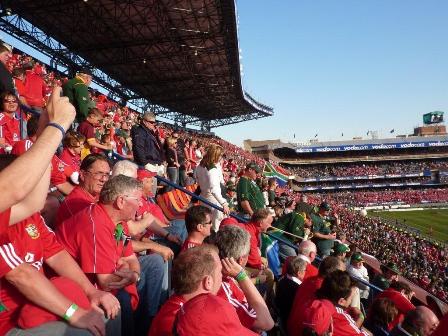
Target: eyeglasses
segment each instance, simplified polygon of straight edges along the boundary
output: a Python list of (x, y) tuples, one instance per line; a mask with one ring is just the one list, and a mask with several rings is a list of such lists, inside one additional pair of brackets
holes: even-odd
[(6, 99), (2, 100), (6, 103), (14, 104), (18, 102), (18, 101), (14, 99), (15, 100), (11, 100)]
[(109, 179), (110, 175), (109, 171), (108, 173), (97, 172), (85, 171), (90, 174), (94, 177), (94, 179), (98, 180), (103, 179)]
[(155, 124), (156, 122), (155, 121), (151, 121), (143, 119), (144, 121), (151, 124)]

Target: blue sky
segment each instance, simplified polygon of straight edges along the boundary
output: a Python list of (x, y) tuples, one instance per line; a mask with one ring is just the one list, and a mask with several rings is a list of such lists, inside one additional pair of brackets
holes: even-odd
[(290, 140), (305, 141), (314, 137), (317, 132), (319, 140), (333, 140), (350, 139), (355, 136), (365, 136), (368, 130), (377, 131), (380, 136), (388, 138), (390, 129), (395, 129), (395, 134), (408, 134), (421, 122), (423, 113), (438, 110), (448, 112), (448, 22), (446, 18), (448, 11), (448, 0), (298, 0), (294, 1), (238, 0), (239, 36), (244, 76), (243, 83), (247, 91), (260, 101), (273, 107), (276, 114), (272, 117), (214, 129), (216, 133), (225, 139), (240, 145), (244, 139), (275, 139)]
[[(257, 100), (273, 107), (275, 112), (273, 117), (213, 129), (219, 136), (241, 146), (244, 139), (262, 140), (279, 138), (285, 141), (293, 140), (302, 142), (313, 138), (317, 132), (319, 140), (348, 140), (355, 136), (366, 136), (367, 131), (378, 131), (379, 137), (388, 137), (390, 129), (395, 129), (395, 134), (410, 134), (414, 127), (420, 124), (424, 113), (436, 110), (448, 112), (448, 19), (448, 0), (237, 0), (239, 23), (239, 37), (242, 59), (244, 88)], [(1, 37), (7, 41), (12, 42), (3, 32)], [(15, 45), (25, 51), (21, 44)]]

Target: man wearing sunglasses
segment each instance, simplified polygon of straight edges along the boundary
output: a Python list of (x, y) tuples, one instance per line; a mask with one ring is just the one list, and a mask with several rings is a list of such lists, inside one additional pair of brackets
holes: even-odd
[(148, 111), (143, 114), (140, 125), (134, 127), (131, 131), (131, 135), (132, 139), (134, 160), (138, 165), (143, 166), (148, 170), (159, 175), (164, 175), (165, 171), (165, 168), (163, 164), (165, 160), (163, 146), (158, 134), (156, 126), (156, 117), (154, 113)]

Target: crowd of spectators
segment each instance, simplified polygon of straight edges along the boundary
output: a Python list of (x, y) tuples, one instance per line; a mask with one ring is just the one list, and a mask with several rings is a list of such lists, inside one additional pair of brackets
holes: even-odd
[[(0, 332), (10, 335), (89, 335), (254, 335), (268, 332), (274, 328), (274, 319), (291, 335), (308, 334), (367, 335), (361, 309), (367, 309), (367, 295), (359, 295), (359, 285), (352, 281), (342, 258), (329, 256), (335, 238), (356, 243), (356, 248), (374, 255), (384, 263), (393, 261), (407, 277), (443, 299), (447, 299), (447, 250), (373, 219), (362, 217), (341, 206), (344, 202), (330, 198), (313, 212), (310, 205), (318, 205), (326, 196), (313, 196), (301, 199), (287, 187), (277, 187), (274, 179), (267, 180), (262, 177), (263, 159), (212, 135), (180, 129), (159, 122), (150, 110), (141, 115), (87, 89), (91, 80), (88, 70), (80, 70), (72, 83), (83, 86), (82, 91), (89, 95), (62, 97), (59, 85), (67, 85), (67, 78), (60, 79), (27, 56), (13, 54), (7, 45), (0, 45), (0, 61), (7, 70), (24, 70), (22, 94), (15, 83), (15, 91), (2, 89), (3, 105), (0, 146), (6, 155), (11, 152), (19, 156), (14, 162), (9, 155), (2, 157), (0, 223), (2, 227), (0, 247), (1, 295), (0, 308)], [(283, 216), (282, 212), (294, 220), (296, 225), (305, 225), (304, 235), (313, 234), (316, 244), (306, 239), (299, 245), (298, 254), (285, 262), (281, 299), (275, 295), (275, 277), (279, 272), (261, 254), (261, 235), (270, 228), (276, 216)], [(244, 224), (223, 216), (203, 205), (190, 205), (184, 220), (168, 220), (156, 200), (155, 195), (172, 190), (170, 186), (155, 181), (156, 174), (183, 186), (198, 184), (197, 193), (222, 208), (225, 216), (232, 210), (249, 221)], [(402, 329), (428, 336), (436, 329), (438, 319), (428, 310), (409, 309), (402, 324), (387, 325), (387, 321), (371, 321), (392, 334)], [(41, 78), (41, 104), (31, 103), (27, 89), (27, 75), (32, 74)], [(279, 319), (273, 314), (274, 302), (288, 301), (291, 309), (282, 311)], [(420, 201), (444, 199), (434, 190), (424, 190)], [(318, 271), (312, 264), (317, 252), (323, 259)], [(350, 260), (354, 268), (363, 261), (355, 252)], [(84, 114), (76, 100), (85, 98), (88, 109)], [(326, 224), (331, 212), (336, 220), (336, 228)], [(19, 118), (27, 127), (27, 139), (19, 128)], [(300, 209), (310, 214), (301, 219), (295, 215)], [(40, 117), (24, 114), (22, 110), (31, 110)], [(273, 163), (279, 172), (286, 174), (286, 170)], [(1, 78), (8, 87), (8, 75)], [(169, 293), (170, 278), (174, 293)], [(62, 139), (63, 148), (57, 148)], [(413, 201), (417, 196), (403, 200)]]
[(426, 170), (436, 169), (441, 170), (448, 170), (448, 161), (443, 159), (431, 159), (433, 160), (407, 161), (366, 162), (361, 162), (330, 164), (324, 164), (300, 166), (288, 167), (298, 178), (319, 178), (342, 177), (358, 176), (379, 175), (391, 175), (414, 174), (422, 173)]

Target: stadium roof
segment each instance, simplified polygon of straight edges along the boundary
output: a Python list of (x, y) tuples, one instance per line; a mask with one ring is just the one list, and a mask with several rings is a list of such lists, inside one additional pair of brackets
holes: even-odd
[(8, 2), (11, 13), (3, 7), (0, 29), (48, 54), (56, 62), (71, 68), (88, 65), (95, 67), (94, 80), (124, 100), (138, 102), (141, 109), (157, 104), (156, 113), (180, 123), (186, 123), (216, 127), (237, 122), (269, 116), (273, 113), (272, 108), (259, 103), (243, 90), (241, 78), (235, 0), (129, 0), (125, 1), (113, 0), (16, 0)]

